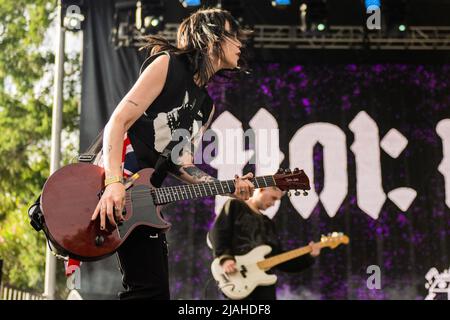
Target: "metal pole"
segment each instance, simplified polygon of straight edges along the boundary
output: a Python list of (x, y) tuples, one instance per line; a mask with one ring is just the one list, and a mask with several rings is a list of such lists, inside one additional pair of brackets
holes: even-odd
[[(58, 36), (56, 44), (55, 61), (54, 95), (53, 105), (52, 120), (51, 154), (50, 175), (60, 168), (61, 150), (61, 141), (63, 98), (62, 90), (63, 92), (64, 65), (65, 31), (62, 20), (63, 18), (61, 0), (59, 0), (57, 10), (58, 15), (57, 19), (58, 23), (57, 29)], [(56, 268), (56, 258), (47, 245), (46, 257), (45, 280), (45, 288), (44, 295), (46, 299), (53, 300), (55, 296)]]
[(2, 276), (3, 260), (0, 259), (0, 300), (2, 299), (3, 293), (3, 289)]

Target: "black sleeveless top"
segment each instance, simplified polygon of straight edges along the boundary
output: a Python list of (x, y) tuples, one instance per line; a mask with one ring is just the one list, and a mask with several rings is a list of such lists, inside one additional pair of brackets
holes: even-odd
[[(186, 117), (192, 117), (192, 123), (188, 129), (192, 138), (199, 134), (199, 130), (211, 119), (213, 110), (213, 103), (206, 89), (198, 87), (193, 80), (193, 73), (190, 69), (187, 57), (183, 55), (177, 55), (167, 52), (162, 52), (148, 58), (144, 63), (141, 70), (145, 68), (158, 56), (166, 54), (170, 57), (166, 80), (161, 93), (147, 109), (145, 113), (129, 128), (128, 135), (136, 156), (136, 159), (140, 168), (154, 167), (159, 155), (165, 148), (171, 140), (174, 131), (180, 127), (180, 119)], [(192, 110), (197, 103), (202, 103), (196, 114), (192, 114)]]

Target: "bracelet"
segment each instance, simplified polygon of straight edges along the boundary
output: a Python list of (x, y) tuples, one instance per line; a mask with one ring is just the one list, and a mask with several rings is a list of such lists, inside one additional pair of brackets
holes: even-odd
[(112, 177), (105, 178), (104, 183), (104, 185), (105, 187), (111, 184), (116, 183), (118, 182), (123, 184), (124, 180), (123, 182), (123, 177), (117, 176), (110, 176)]

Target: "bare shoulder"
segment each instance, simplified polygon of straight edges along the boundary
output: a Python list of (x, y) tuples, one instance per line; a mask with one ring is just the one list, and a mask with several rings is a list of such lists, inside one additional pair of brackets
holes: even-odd
[(168, 54), (162, 54), (149, 64), (141, 74), (133, 86), (118, 105), (113, 114), (112, 118), (121, 120), (127, 130), (146, 110), (158, 96), (162, 92), (167, 76), (170, 57)]
[(144, 88), (144, 90), (148, 90), (148, 88), (152, 88), (156, 90), (155, 94), (159, 94), (166, 80), (168, 72), (170, 57), (168, 54), (161, 54), (160, 56), (156, 57), (154, 61), (153, 61), (144, 69), (137, 82), (137, 86), (140, 86)]
[(170, 58), (171, 57), (167, 54), (162, 54), (159, 56), (145, 68), (142, 74), (143, 77), (149, 73), (154, 72), (157, 74), (159, 73), (163, 74), (167, 74)]

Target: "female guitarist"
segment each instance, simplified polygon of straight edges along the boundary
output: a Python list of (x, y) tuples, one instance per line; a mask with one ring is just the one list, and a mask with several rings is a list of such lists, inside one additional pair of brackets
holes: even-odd
[[(176, 46), (171, 45), (161, 37), (151, 36), (148, 41), (150, 56), (143, 65), (143, 70), (139, 78), (115, 109), (105, 128), (103, 136), (103, 149), (96, 162), (105, 168), (105, 190), (92, 216), (92, 220), (100, 219), (100, 228), (105, 229), (105, 222), (115, 226), (117, 221), (123, 220), (122, 211), (125, 200), (125, 189), (123, 179), (144, 168), (154, 168), (160, 154), (170, 142), (175, 131), (186, 116), (191, 120), (189, 130), (191, 137), (196, 140), (210, 124), (214, 111), (214, 106), (205, 88), (209, 80), (218, 72), (225, 69), (238, 70), (242, 41), (245, 32), (239, 26), (236, 20), (226, 11), (219, 9), (200, 9), (184, 20), (179, 26)], [(154, 233), (151, 228), (137, 227), (117, 252), (125, 290), (119, 294), (119, 299), (170, 299), (166, 237), (161, 233)], [(196, 183), (208, 181), (212, 178), (193, 165), (192, 153), (186, 152), (170, 168), (170, 173), (188, 183)], [(250, 180), (253, 174), (249, 173), (241, 178), (235, 177), (235, 198), (246, 200), (252, 195), (254, 187)]]

